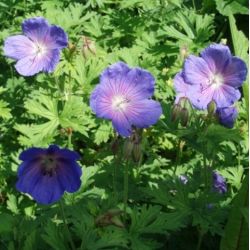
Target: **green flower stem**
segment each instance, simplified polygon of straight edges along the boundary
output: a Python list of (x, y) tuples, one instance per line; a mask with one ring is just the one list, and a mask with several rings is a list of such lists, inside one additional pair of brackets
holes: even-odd
[(192, 0), (194, 10), (196, 11), (196, 9), (195, 0)]
[(126, 161), (124, 169), (124, 192), (123, 196), (124, 208), (124, 217), (126, 217), (127, 208), (128, 192), (128, 177), (129, 165), (129, 161)]
[(61, 210), (63, 221), (64, 226), (67, 233), (67, 236), (70, 243), (71, 247), (72, 250), (76, 250), (76, 248), (74, 244), (73, 240), (68, 227), (66, 218), (64, 210), (64, 205), (61, 199), (60, 202), (59, 202)]
[(198, 241), (197, 245), (196, 250), (200, 250), (201, 249), (201, 245), (203, 238), (204, 234), (199, 230), (199, 234)]
[(182, 148), (183, 150), (182, 142), (183, 141), (179, 140), (177, 148), (177, 154), (175, 163), (174, 174), (176, 174), (176, 172), (177, 168), (180, 163), (181, 158), (182, 154)]
[(69, 132), (68, 135), (68, 148), (72, 150), (73, 150), (72, 139), (72, 132)]
[(120, 162), (119, 154), (114, 156), (115, 157), (113, 167), (113, 191), (116, 202), (117, 200), (118, 195), (116, 183), (117, 179), (117, 167)]
[(208, 190), (208, 168), (205, 154), (203, 154), (203, 163), (204, 169), (205, 175), (204, 173), (205, 177), (205, 189)]

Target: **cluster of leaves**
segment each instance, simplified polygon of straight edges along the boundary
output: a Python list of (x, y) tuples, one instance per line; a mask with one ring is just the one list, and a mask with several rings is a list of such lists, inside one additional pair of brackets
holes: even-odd
[[(248, 14), (245, 0), (206, 0), (200, 1), (168, 0), (88, 0), (84, 4), (79, 1), (36, 1), (0, 0), (0, 42), (10, 35), (20, 33), (20, 24), (27, 17), (44, 16), (49, 22), (63, 27), (69, 36), (70, 45), (63, 51), (61, 61), (53, 74), (42, 74), (25, 79), (16, 73), (12, 61), (0, 54), (0, 123), (0, 249), (22, 249), (26, 250), (43, 249), (71, 249), (69, 235), (64, 226), (62, 212), (58, 204), (48, 207), (36, 205), (28, 196), (18, 193), (15, 189), (16, 173), (19, 162), (18, 155), (25, 148), (32, 146), (40, 147), (55, 143), (61, 146), (67, 146), (68, 130), (72, 131), (72, 147), (82, 155), (81, 163), (83, 170), (81, 190), (72, 195), (65, 194), (64, 199), (66, 219), (76, 248), (85, 250), (112, 249), (152, 250), (157, 249), (195, 249), (199, 237), (206, 237), (202, 244), (203, 249), (219, 249), (222, 234), (221, 249), (244, 249), (247, 214), (246, 184), (242, 185), (243, 179), (248, 180), (246, 174), (248, 162), (247, 124), (248, 116), (248, 84), (244, 85), (242, 92), (244, 97), (238, 105), (240, 114), (234, 129), (230, 130), (217, 124), (203, 122), (202, 116), (192, 117), (185, 128), (170, 119), (174, 95), (172, 78), (180, 69), (187, 54), (198, 53), (211, 42), (219, 42), (223, 38), (227, 40), (236, 55), (241, 57), (247, 62), (248, 40), (245, 34), (236, 27), (247, 28), (239, 20)], [(89, 97), (92, 90), (98, 82), (99, 74), (106, 66), (120, 60), (132, 66), (140, 66), (150, 71), (156, 79), (155, 98), (161, 102), (165, 114), (155, 126), (143, 131), (142, 148), (143, 154), (138, 163), (129, 164), (129, 190), (128, 217), (122, 213), (100, 225), (97, 220), (114, 209), (122, 211), (123, 179), (124, 164), (121, 160), (123, 139), (116, 137), (109, 122), (98, 119), (92, 114), (89, 105)], [(225, 177), (228, 184), (228, 192), (224, 195), (217, 194), (204, 186), (203, 155), (207, 157), (207, 164), (217, 170)], [(188, 182), (185, 186), (178, 178), (183, 174), (187, 176)], [(234, 14), (241, 14), (239, 19), (235, 19)], [(233, 219), (237, 213), (237, 223)], [(231, 232), (236, 232), (233, 238)]]

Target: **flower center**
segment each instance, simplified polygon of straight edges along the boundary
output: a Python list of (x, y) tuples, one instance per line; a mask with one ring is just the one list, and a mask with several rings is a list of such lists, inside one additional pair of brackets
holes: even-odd
[(222, 75), (220, 74), (215, 74), (211, 76), (209, 80), (209, 83), (211, 87), (217, 89), (215, 88), (219, 88), (222, 84), (223, 86), (224, 80), (224, 79)]
[(128, 105), (129, 101), (126, 97), (120, 96), (115, 96), (114, 98), (113, 96), (112, 103), (112, 108), (116, 111), (120, 111), (120, 112), (125, 110)]
[(35, 54), (39, 57), (43, 56), (47, 51), (46, 45), (45, 47), (43, 44), (41, 44), (37, 43), (36, 46), (35, 50)]
[(42, 171), (43, 175), (45, 175), (52, 176), (55, 172), (57, 166), (56, 162), (56, 158), (55, 160), (52, 156), (47, 156), (43, 157), (41, 165), (42, 167)]

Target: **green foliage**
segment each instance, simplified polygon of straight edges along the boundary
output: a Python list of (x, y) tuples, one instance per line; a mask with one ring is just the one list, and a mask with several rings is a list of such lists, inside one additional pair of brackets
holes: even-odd
[[(11, 110), (8, 106), (8, 103), (2, 100), (0, 100), (0, 117), (4, 119), (9, 119), (13, 116), (11, 114)], [(2, 87), (0, 87), (0, 94), (4, 92), (5, 91), (7, 90)]]
[(243, 14), (247, 15), (248, 13), (248, 8), (247, 1), (245, 0), (215, 0), (217, 9), (222, 15), (229, 16), (232, 14)]
[[(229, 21), (231, 33), (234, 49), (236, 55), (240, 57), (245, 61), (248, 66), (249, 64), (249, 54), (248, 56), (249, 41), (246, 37), (243, 32), (238, 30), (236, 25), (236, 21), (233, 15), (232, 14), (234, 13), (230, 13), (229, 16)], [(249, 81), (249, 76), (247, 76), (246, 84), (243, 85), (243, 91), (245, 99), (246, 105), (247, 106), (249, 106), (249, 85), (247, 84)], [(249, 110), (247, 110), (247, 116), (249, 119)]]
[[(2, 46), (6, 37), (22, 33), (20, 25), (27, 17), (44, 16), (50, 23), (63, 27), (69, 36), (69, 46), (62, 51), (60, 61), (53, 74), (39, 74), (33, 77), (20, 77), (16, 71), (12, 60), (0, 55), (0, 219), (0, 249), (42, 250), (47, 249), (66, 250), (71, 248), (68, 232), (63, 224), (64, 219), (57, 203), (50, 206), (37, 205), (30, 196), (18, 192), (15, 187), (19, 162), (18, 157), (22, 150), (31, 146), (40, 147), (56, 144), (62, 147), (71, 147), (81, 155), (79, 163), (82, 167), (81, 188), (73, 194), (65, 193), (62, 199), (65, 207), (66, 222), (76, 249), (85, 250), (161, 250), (165, 249), (176, 250), (197, 249), (199, 235), (203, 235), (200, 250), (218, 250), (221, 238), (221, 249), (243, 249), (246, 240), (245, 231), (248, 220), (248, 205), (245, 201), (248, 164), (248, 79), (243, 86), (243, 97), (238, 103), (239, 116), (233, 130), (222, 127), (215, 118), (204, 112), (190, 110), (189, 122), (184, 127), (170, 118), (175, 96), (173, 78), (181, 69), (186, 56), (198, 53), (209, 44), (225, 38), (233, 54), (243, 59), (248, 64), (248, 34), (244, 21), (248, 11), (245, 0), (204, 0), (200, 1), (168, 0), (104, 0), (70, 1), (0, 0), (0, 39)], [(97, 118), (92, 112), (89, 106), (90, 95), (98, 82), (101, 73), (109, 65), (121, 60), (132, 66), (145, 68), (155, 76), (155, 93), (153, 98), (162, 103), (163, 115), (157, 124), (141, 131), (140, 147), (133, 146), (133, 161), (129, 162), (129, 176), (127, 213), (123, 213), (124, 171), (124, 139), (116, 134), (110, 121)], [(228, 191), (224, 194), (217, 194), (212, 187), (212, 169), (217, 171), (226, 179)], [(115, 218), (105, 217), (111, 211), (119, 211)], [(180, 179), (181, 175), (187, 176), (186, 185)], [(104, 216), (106, 220), (101, 225), (97, 219)], [(117, 225), (112, 219), (120, 221)]]
[(221, 250), (242, 250), (247, 248), (249, 244), (249, 238), (248, 240), (249, 233), (248, 224), (246, 220), (244, 218), (242, 213), (242, 209), (248, 207), (248, 199), (249, 195), (248, 188), (248, 176), (246, 176), (242, 184), (242, 186), (239, 192), (234, 199), (225, 230), (225, 234), (222, 238), (221, 242), (220, 247)]

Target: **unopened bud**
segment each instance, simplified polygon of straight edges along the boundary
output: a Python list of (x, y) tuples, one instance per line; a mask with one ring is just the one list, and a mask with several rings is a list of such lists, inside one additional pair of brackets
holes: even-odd
[(110, 220), (113, 225), (118, 227), (123, 228), (125, 227), (123, 223), (119, 217), (115, 216), (110, 219), (112, 220)]
[(173, 122), (177, 121), (180, 115), (181, 107), (179, 104), (175, 104), (172, 109), (171, 116), (171, 121)]
[(141, 144), (137, 143), (135, 144), (134, 145), (133, 150), (133, 154), (134, 160), (135, 162), (139, 162), (141, 158), (142, 154), (142, 148)]
[(226, 38), (222, 38), (220, 42), (222, 45), (227, 45), (227, 39)]
[(123, 212), (121, 210), (117, 209), (110, 209), (105, 213), (98, 216), (95, 221), (95, 224), (99, 226), (104, 226), (113, 225), (119, 227), (124, 228), (124, 225), (119, 217)]
[(129, 137), (128, 140), (127, 138), (124, 144), (124, 157), (125, 159), (129, 159), (131, 157), (134, 146), (134, 144), (130, 139)]
[(64, 128), (61, 128), (59, 132), (60, 132), (61, 135), (64, 135), (66, 132)]
[(76, 50), (76, 46), (74, 44), (70, 43), (68, 45), (69, 51), (69, 55), (72, 55)]
[(92, 54), (92, 55), (96, 55), (96, 49), (95, 42), (93, 41), (89, 38), (85, 36), (83, 38), (83, 43), (82, 52), (84, 57), (87, 58)]
[(67, 135), (72, 135), (73, 129), (70, 127), (66, 128), (65, 129), (65, 133), (66, 131)]
[(214, 115), (216, 111), (216, 104), (213, 100), (210, 102), (209, 103), (207, 106), (208, 114), (210, 115)]
[(180, 55), (182, 59), (185, 59), (188, 55), (188, 50), (187, 45), (186, 47), (185, 45), (181, 47), (180, 50)]
[(120, 140), (116, 139), (112, 141), (111, 144), (111, 149), (114, 155), (116, 155), (118, 153), (119, 149), (119, 141)]
[(180, 118), (180, 122), (182, 126), (186, 126), (188, 122), (189, 117), (189, 113), (187, 108), (183, 108), (181, 109)]

